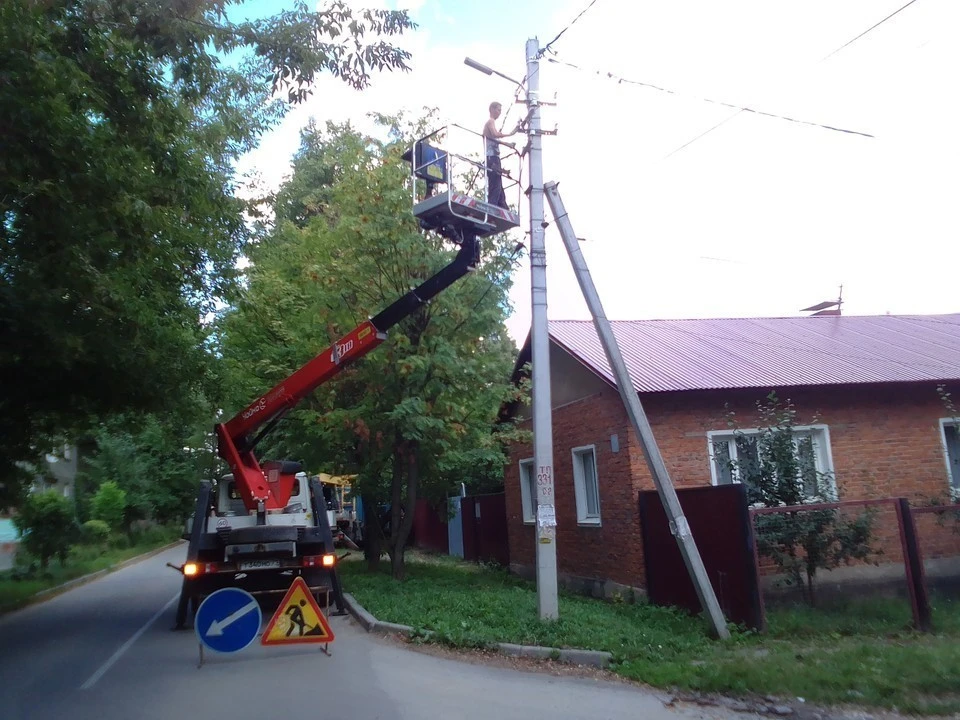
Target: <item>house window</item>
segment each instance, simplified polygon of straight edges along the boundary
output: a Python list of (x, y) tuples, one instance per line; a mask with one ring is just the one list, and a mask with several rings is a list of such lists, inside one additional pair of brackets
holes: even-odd
[(578, 447), (572, 450), (575, 492), (578, 524), (593, 525), (600, 525), (600, 512), (599, 489), (596, 462), (595, 446)]
[(960, 423), (955, 419), (941, 419), (940, 422), (942, 439), (947, 467), (951, 498), (956, 499), (960, 498)]
[(533, 471), (534, 465), (534, 460), (531, 458), (519, 461), (522, 508), (523, 518), (524, 523), (532, 524), (535, 520), (536, 497), (535, 476)]
[[(747, 430), (736, 433), (721, 431), (708, 432), (708, 447), (713, 485), (723, 485), (743, 482), (749, 484), (749, 478), (760, 469), (761, 457), (758, 430)], [(809, 499), (835, 499), (836, 495), (828, 428), (824, 426), (795, 427), (793, 435), (793, 447), (800, 469), (799, 479), (802, 483), (804, 495)]]

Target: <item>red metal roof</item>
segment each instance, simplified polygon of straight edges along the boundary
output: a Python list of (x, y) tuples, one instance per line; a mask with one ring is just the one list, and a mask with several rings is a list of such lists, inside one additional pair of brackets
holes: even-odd
[[(960, 379), (960, 314), (925, 316), (836, 316), (775, 318), (615, 321), (611, 324), (637, 392), (683, 391), (688, 390), (956, 380)], [(612, 384), (614, 379), (591, 321), (550, 321), (550, 338)]]

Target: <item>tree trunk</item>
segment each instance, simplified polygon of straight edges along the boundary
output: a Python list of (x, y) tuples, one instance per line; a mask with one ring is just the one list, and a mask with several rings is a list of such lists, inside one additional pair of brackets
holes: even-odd
[(383, 548), (383, 530), (380, 523), (376, 503), (373, 497), (364, 494), (361, 498), (365, 512), (365, 537), (364, 554), (368, 570), (373, 571), (379, 570)]
[(387, 550), (390, 556), (392, 574), (395, 579), (403, 580), (403, 553), (401, 548), (399, 554), (397, 541), (402, 518), (403, 472), (403, 464), (402, 460), (403, 446), (402, 442), (397, 442), (394, 447), (391, 480), (390, 533), (387, 539)]
[(815, 590), (815, 578), (816, 568), (812, 569), (808, 568), (806, 577), (807, 581), (807, 590), (808, 602), (811, 607), (816, 607), (817, 601)]
[(418, 444), (414, 442), (409, 445), (406, 461), (406, 493), (403, 516), (395, 538), (395, 548), (392, 560), (393, 577), (398, 580), (403, 580), (405, 575), (405, 551), (414, 520), (419, 483), (419, 465), (418, 461), (419, 451)]

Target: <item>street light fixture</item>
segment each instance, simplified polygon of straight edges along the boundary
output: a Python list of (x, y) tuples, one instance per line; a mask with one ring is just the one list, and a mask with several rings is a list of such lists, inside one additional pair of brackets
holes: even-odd
[(464, 60), (464, 64), (487, 75), (496, 75), (505, 79), (517, 85), (522, 87), (522, 83), (509, 76), (482, 64), (472, 58), (466, 57)]

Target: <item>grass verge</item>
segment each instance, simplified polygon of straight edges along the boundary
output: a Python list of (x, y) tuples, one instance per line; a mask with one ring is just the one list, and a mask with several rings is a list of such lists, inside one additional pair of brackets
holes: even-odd
[(614, 653), (613, 671), (625, 677), (659, 687), (749, 695), (772, 695), (828, 704), (851, 703), (891, 708), (920, 714), (948, 714), (960, 711), (960, 602), (939, 598), (934, 603), (935, 634), (912, 632), (907, 602), (894, 599), (865, 600), (829, 609), (785, 608), (769, 610), (766, 635), (736, 629), (729, 643), (710, 641), (703, 622), (680, 612), (643, 603), (612, 603), (561, 593), (559, 621), (544, 624), (537, 619), (535, 587), (507, 573), (447, 558), (413, 555), (408, 558), (406, 581), (398, 584), (387, 572), (368, 573), (363, 562), (343, 562), (341, 568), (344, 585), (377, 619), (435, 631), (432, 640), (456, 647), (481, 647), (497, 642), (605, 650)]
[(56, 587), (73, 579), (108, 568), (124, 561), (168, 544), (179, 538), (179, 527), (154, 533), (147, 539), (126, 547), (113, 547), (78, 545), (72, 547), (66, 562), (63, 566), (56, 560), (51, 560), (47, 571), (43, 574), (36, 572), (31, 576), (18, 578), (15, 570), (0, 571), (0, 614), (12, 611), (24, 606), (39, 592)]

